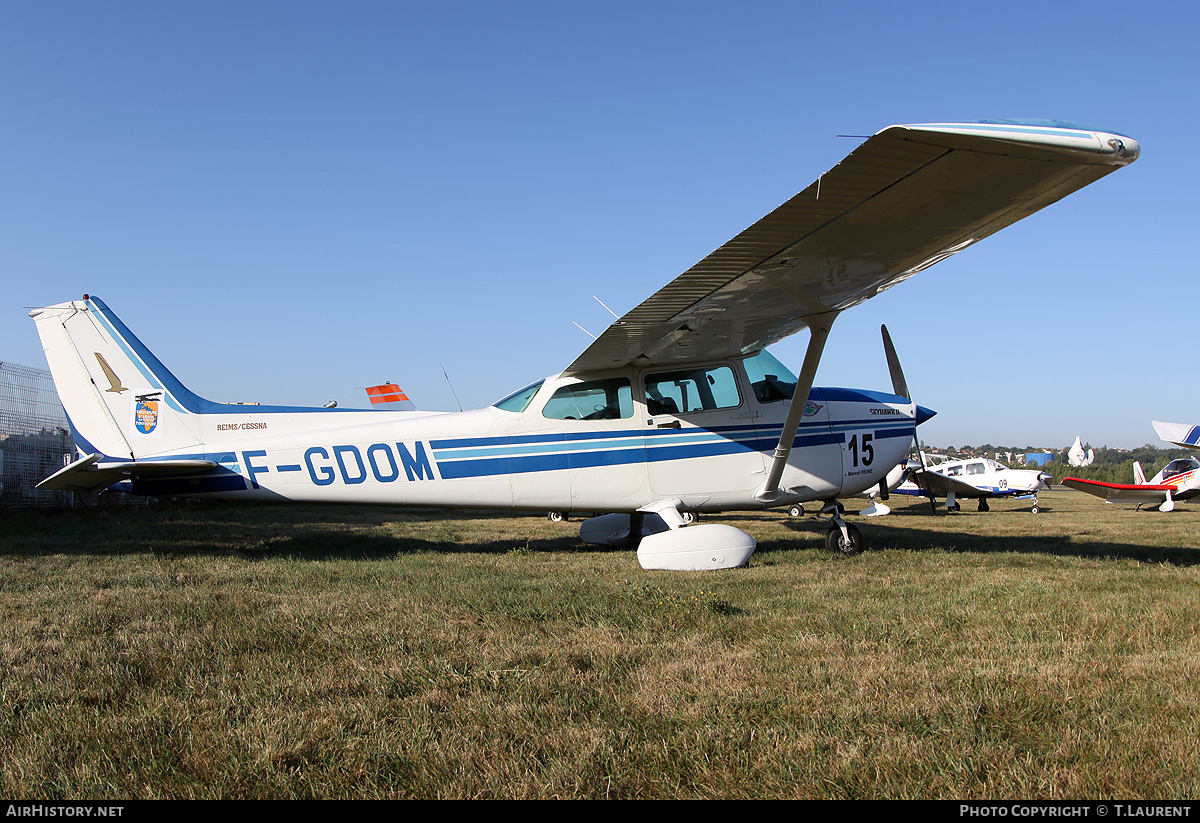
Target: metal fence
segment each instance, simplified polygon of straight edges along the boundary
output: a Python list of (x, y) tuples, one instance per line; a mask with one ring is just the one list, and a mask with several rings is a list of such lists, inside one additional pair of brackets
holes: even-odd
[(65, 465), (73, 453), (73, 443), (65, 414), (48, 371), (0, 361), (0, 506), (66, 506), (77, 502), (70, 492), (36, 490), (36, 484)]

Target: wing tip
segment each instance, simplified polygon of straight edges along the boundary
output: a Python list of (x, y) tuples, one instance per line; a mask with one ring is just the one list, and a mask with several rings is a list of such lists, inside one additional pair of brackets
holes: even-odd
[(981, 139), (1057, 150), (1075, 154), (1103, 157), (1109, 162), (1121, 165), (1132, 163), (1140, 154), (1140, 145), (1136, 139), (1122, 133), (1061, 120), (1035, 119), (993, 119), (974, 121), (894, 125), (880, 131), (879, 135), (894, 130), (951, 137)]

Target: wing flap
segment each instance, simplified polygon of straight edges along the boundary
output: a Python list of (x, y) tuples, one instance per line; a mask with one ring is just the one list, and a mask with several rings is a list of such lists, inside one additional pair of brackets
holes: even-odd
[(67, 491), (85, 493), (108, 487), (123, 480), (134, 478), (141, 479), (179, 477), (206, 472), (218, 466), (214, 461), (191, 459), (140, 461), (115, 461), (101, 462), (101, 454), (90, 454), (77, 460), (38, 483), (36, 489)]
[(852, 307), (1137, 158), (1137, 143), (1127, 138), (1115, 148), (1112, 135), (1075, 129), (940, 123), (932, 126), (894, 126), (877, 133), (817, 181), (715, 251), (612, 324), (566, 370), (576, 372), (635, 364), (651, 365), (743, 355), (759, 350), (806, 327), (806, 318)]

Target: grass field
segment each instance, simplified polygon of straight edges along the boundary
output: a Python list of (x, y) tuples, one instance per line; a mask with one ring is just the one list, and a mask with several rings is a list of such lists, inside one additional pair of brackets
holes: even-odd
[(551, 524), (543, 517), (375, 508), (222, 506), (166, 502), (146, 508), (5, 513), (0, 564), (0, 796), (36, 799), (395, 797), (454, 798), (897, 798), (1188, 799), (1200, 796), (1200, 504), (1167, 515), (1114, 507), (1073, 491), (1056, 489), (1041, 496), (1042, 514), (1021, 503), (994, 503), (990, 513), (930, 514), (928, 504), (903, 505), (883, 519), (856, 518), (871, 548), (859, 557), (834, 556), (823, 549), (824, 522), (774, 513), (721, 517), (760, 540), (749, 568), (709, 573), (644, 572), (632, 552), (583, 550), (574, 522)]

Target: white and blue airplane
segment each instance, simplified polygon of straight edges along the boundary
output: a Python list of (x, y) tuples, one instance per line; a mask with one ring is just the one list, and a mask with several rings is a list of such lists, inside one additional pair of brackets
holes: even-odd
[(897, 494), (929, 497), (932, 506), (939, 495), (945, 499), (946, 511), (961, 511), (960, 498), (978, 499), (978, 510), (984, 512), (991, 510), (987, 500), (994, 498), (1010, 498), (1020, 500), (1032, 500), (1031, 512), (1035, 514), (1041, 511), (1036, 494), (1045, 484), (1052, 481), (1052, 475), (1038, 470), (1012, 469), (994, 460), (983, 458), (968, 458), (940, 463), (931, 467), (914, 469), (903, 483), (891, 493)]
[[(561, 372), (520, 389), (485, 409), (449, 413), (232, 405), (209, 401), (188, 390), (99, 298), (92, 296), (31, 311), (81, 456), (40, 484), (40, 488), (89, 491), (113, 486), (144, 495), (603, 513), (582, 523), (585, 542), (634, 546), (644, 569), (711, 569), (743, 566), (757, 547), (752, 536), (728, 524), (685, 522), (686, 514), (761, 509), (817, 501), (832, 518), (826, 545), (850, 553), (863, 548), (861, 532), (841, 517), (837, 500), (877, 486), (904, 457), (926, 412), (902, 394), (812, 386), (831, 326), (839, 314), (1136, 159), (1140, 146), (1130, 137), (1053, 122), (996, 122), (892, 126), (876, 133), (821, 178), (618, 319)], [(806, 327), (811, 335), (798, 376), (768, 353), (767, 346)]]

